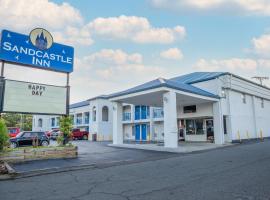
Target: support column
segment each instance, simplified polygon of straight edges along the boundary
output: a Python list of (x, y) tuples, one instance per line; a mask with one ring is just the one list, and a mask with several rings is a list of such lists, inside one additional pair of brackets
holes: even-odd
[(219, 101), (213, 103), (213, 115), (214, 131), (214, 138), (215, 144), (224, 144), (224, 140), (223, 123), (223, 116), (221, 110), (221, 102)]
[(148, 108), (150, 109), (149, 113), (150, 111), (150, 117), (149, 115), (150, 121), (150, 140), (153, 141), (154, 141), (154, 129), (153, 114), (153, 107)]
[(123, 129), (122, 118), (123, 110), (122, 103), (117, 102), (113, 102), (113, 144), (123, 144)]
[(178, 147), (177, 120), (177, 114), (176, 97), (176, 93), (171, 91), (167, 92), (168, 93), (163, 94), (163, 98), (164, 114), (164, 141), (165, 147), (176, 148)]

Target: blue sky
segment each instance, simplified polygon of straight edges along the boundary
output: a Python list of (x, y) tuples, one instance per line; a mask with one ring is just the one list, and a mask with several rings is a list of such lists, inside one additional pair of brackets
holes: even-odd
[[(193, 0), (118, 0), (111, 1), (105, 0), (27, 0), (18, 0), (17, 5), (12, 4), (11, 0), (0, 0), (1, 5), (0, 12), (0, 17), (8, 20), (0, 21), (0, 29), (9, 29), (28, 34), (30, 30), (37, 26), (44, 27), (52, 33), (56, 41), (74, 46), (76, 54), (75, 70), (71, 79), (71, 101), (75, 102), (99, 95), (119, 91), (155, 78), (162, 77), (167, 78), (195, 71), (229, 71), (248, 78), (257, 75), (269, 76), (270, 70), (270, 57), (268, 53), (270, 49), (270, 1), (262, 0), (203, 0), (199, 1)], [(48, 82), (52, 81), (58, 84), (63, 84), (64, 76), (52, 75), (46, 72), (21, 71), (13, 66), (7, 74), (23, 80), (30, 76), (42, 82), (45, 76)], [(269, 81), (264, 83), (269, 85)]]

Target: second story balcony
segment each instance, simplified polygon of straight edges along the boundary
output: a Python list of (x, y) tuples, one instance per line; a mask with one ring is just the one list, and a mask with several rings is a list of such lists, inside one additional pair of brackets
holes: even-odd
[(163, 118), (164, 117), (164, 113), (163, 108), (154, 108), (153, 111), (153, 118)]
[(124, 112), (123, 115), (123, 121), (130, 121), (131, 119), (131, 113), (129, 112)]

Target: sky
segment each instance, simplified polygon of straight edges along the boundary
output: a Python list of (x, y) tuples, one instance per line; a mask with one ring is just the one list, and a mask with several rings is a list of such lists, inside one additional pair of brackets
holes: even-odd
[[(0, 0), (0, 30), (5, 29), (27, 34), (36, 27), (42, 27), (51, 32), (55, 42), (71, 45), (75, 48), (75, 54), (74, 71), (71, 75), (71, 103), (78, 102), (100, 95), (117, 92), (160, 77), (169, 78), (197, 71), (224, 71), (234, 73), (249, 79), (254, 76), (270, 76), (270, 0), (63, 0)], [(12, 79), (59, 85), (65, 85), (65, 74), (58, 73), (11, 65), (5, 65), (5, 77)], [(270, 81), (264, 81), (265, 85), (270, 86)]]

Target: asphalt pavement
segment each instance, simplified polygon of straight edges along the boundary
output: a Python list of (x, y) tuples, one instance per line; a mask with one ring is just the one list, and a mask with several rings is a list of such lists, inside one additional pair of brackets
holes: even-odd
[(204, 152), (181, 155), (160, 159), (107, 167), (64, 172), (5, 181), (0, 181), (0, 200), (28, 200), (32, 199), (47, 200), (81, 200), (85, 199), (90, 200), (139, 200), (143, 199), (148, 200), (215, 200), (270, 200), (270, 141), (238, 145)]

